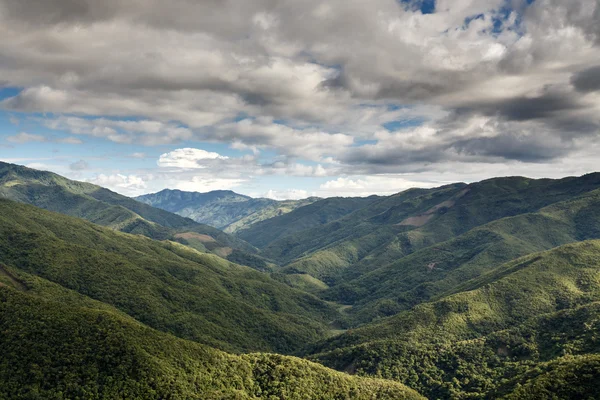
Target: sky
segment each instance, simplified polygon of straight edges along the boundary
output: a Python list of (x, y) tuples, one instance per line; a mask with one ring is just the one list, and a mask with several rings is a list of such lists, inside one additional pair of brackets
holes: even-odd
[(394, 193), (413, 187), (431, 187), (453, 182), (472, 182), (497, 176), (562, 177), (600, 171), (600, 1), (594, 0), (199, 0), (0, 0), (0, 160), (56, 172), (72, 179), (88, 181), (132, 197), (168, 188), (203, 192), (226, 188), (240, 193), (282, 199), (316, 196), (359, 196)]

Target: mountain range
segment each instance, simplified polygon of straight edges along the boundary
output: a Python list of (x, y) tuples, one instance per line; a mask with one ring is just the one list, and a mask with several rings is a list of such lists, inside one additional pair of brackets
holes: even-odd
[(156, 193), (139, 196), (134, 199), (144, 203), (192, 219), (197, 222), (221, 229), (225, 232), (232, 233), (245, 228), (255, 223), (290, 212), (297, 208), (313, 203), (319, 199), (315, 197), (299, 200), (289, 200), (281, 201), (265, 198), (253, 198), (230, 191), (220, 190), (203, 193), (166, 189)]
[(50, 398), (355, 399), (456, 399), (460, 398), (553, 399), (599, 398), (600, 366), (600, 173), (554, 180), (507, 177), (472, 183), (458, 183), (431, 189), (412, 189), (390, 196), (314, 199), (290, 203), (250, 198), (230, 191), (194, 193), (167, 190), (139, 198), (140, 202), (93, 185), (11, 164), (0, 164), (0, 310), (0, 398)]

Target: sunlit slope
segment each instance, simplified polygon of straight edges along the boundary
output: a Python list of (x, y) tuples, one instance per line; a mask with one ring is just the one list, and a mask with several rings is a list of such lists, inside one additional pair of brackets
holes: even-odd
[(231, 350), (261, 350), (289, 352), (323, 336), (327, 331), (326, 323), (334, 317), (335, 313), (330, 306), (313, 296), (293, 289), (251, 269), (233, 264), (213, 255), (200, 253), (174, 242), (161, 242), (104, 228), (82, 220), (6, 200), (0, 200), (0, 263), (17, 270), (37, 275), (97, 300), (110, 304), (150, 326), (179, 336)]
[[(553, 373), (567, 384), (588, 386), (572, 388), (583, 393), (594, 393), (595, 379), (572, 379), (567, 371), (597, 369), (600, 338), (597, 333), (600, 326), (600, 241), (586, 241), (560, 247), (546, 252), (533, 254), (505, 264), (465, 284), (459, 292), (430, 303), (425, 303), (386, 319), (351, 330), (314, 348), (313, 358), (337, 369), (396, 379), (432, 398), (454, 398), (468, 395), (477, 398), (523, 393), (518, 384), (528, 382), (531, 391), (555, 385), (547, 380)], [(583, 357), (577, 361), (564, 357), (571, 354)]]
[(0, 397), (15, 399), (75, 399), (270, 399), (274, 398), (301, 399), (311, 398), (316, 399), (350, 398), (355, 399), (421, 399), (417, 393), (395, 382), (349, 376), (301, 359), (267, 354), (232, 355), (151, 329), (109, 308), (102, 309), (66, 304), (0, 285)]

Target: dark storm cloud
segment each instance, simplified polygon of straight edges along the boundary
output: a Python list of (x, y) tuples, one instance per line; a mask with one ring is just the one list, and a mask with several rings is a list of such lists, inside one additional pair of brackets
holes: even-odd
[(596, 66), (576, 73), (572, 76), (571, 81), (572, 85), (580, 92), (591, 92), (600, 90), (600, 66)]
[(504, 119), (512, 121), (523, 121), (553, 118), (569, 111), (585, 108), (585, 105), (581, 104), (579, 100), (569, 93), (549, 91), (541, 95), (532, 97), (521, 96), (502, 100), (494, 102), (485, 102), (474, 104), (467, 104), (465, 107), (458, 110), (458, 114), (481, 113), (488, 116), (498, 116)]
[(504, 160), (512, 160), (524, 162), (532, 162), (537, 163), (551, 160), (569, 153), (572, 149), (572, 145), (564, 142), (557, 142), (549, 141), (543, 135), (533, 136), (519, 136), (508, 133), (503, 135), (494, 137), (484, 137), (474, 138), (458, 141), (451, 146), (460, 154), (472, 156), (479, 156), (483, 158), (500, 158)]

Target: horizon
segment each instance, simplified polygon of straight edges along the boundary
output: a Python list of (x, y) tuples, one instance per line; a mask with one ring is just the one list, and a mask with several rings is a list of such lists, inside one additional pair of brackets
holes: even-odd
[(12, 0), (0, 0), (0, 123), (0, 160), (54, 172), (69, 178), (93, 183), (132, 197), (168, 188), (196, 192), (230, 190), (249, 196), (282, 200), (312, 197), (359, 197), (394, 194), (413, 187), (430, 188), (456, 182), (475, 182), (495, 177), (561, 178), (595, 172), (600, 152), (600, 33), (596, 0), (569, 2), (557, 0), (378, 0), (371, 2), (308, 1), (304, 2), (251, 0), (242, 4), (177, 1), (174, 7), (147, 0), (142, 8), (116, 2), (81, 2), (80, 8), (65, 0), (25, 3)]
[[(494, 179), (520, 178), (534, 180), (543, 180), (545, 179), (558, 180), (570, 178), (578, 178), (589, 175), (600, 174), (600, 171), (593, 171), (580, 175), (574, 175), (564, 176), (556, 178), (542, 177), (535, 178), (523, 175), (513, 175), (499, 176), (483, 179), (479, 181), (470, 182), (460, 181), (446, 183), (426, 188), (420, 187), (410, 187), (394, 193), (383, 195), (374, 193), (354, 196), (334, 196), (322, 197), (314, 195), (310, 195), (307, 197), (303, 197), (291, 199), (279, 199), (271, 197), (261, 196), (253, 196), (238, 192), (231, 189), (217, 189), (203, 192), (197, 191), (188, 191), (175, 188), (166, 187), (154, 192), (149, 192), (134, 196), (127, 196), (133, 198), (145, 196), (151, 196), (166, 191), (176, 191), (186, 193), (207, 194), (217, 192), (227, 192), (255, 199), (262, 198), (279, 201), (296, 200), (303, 200), (311, 198), (315, 198), (326, 199), (336, 197), (342, 198), (379, 196), (380, 197), (392, 196), (409, 190), (420, 189), (434, 189), (446, 186), (460, 184), (468, 185)], [(55, 173), (61, 176), (62, 175), (50, 170), (44, 170), (28, 167), (27, 165), (8, 163), (9, 164), (45, 172)], [(92, 183), (84, 180), (78, 182)], [(123, 194), (116, 191), (112, 190), (116, 193)], [(101, 184), (96, 186), (104, 187)], [(5, 162), (0, 159), (0, 163)], [(76, 178), (72, 180), (78, 181)]]

